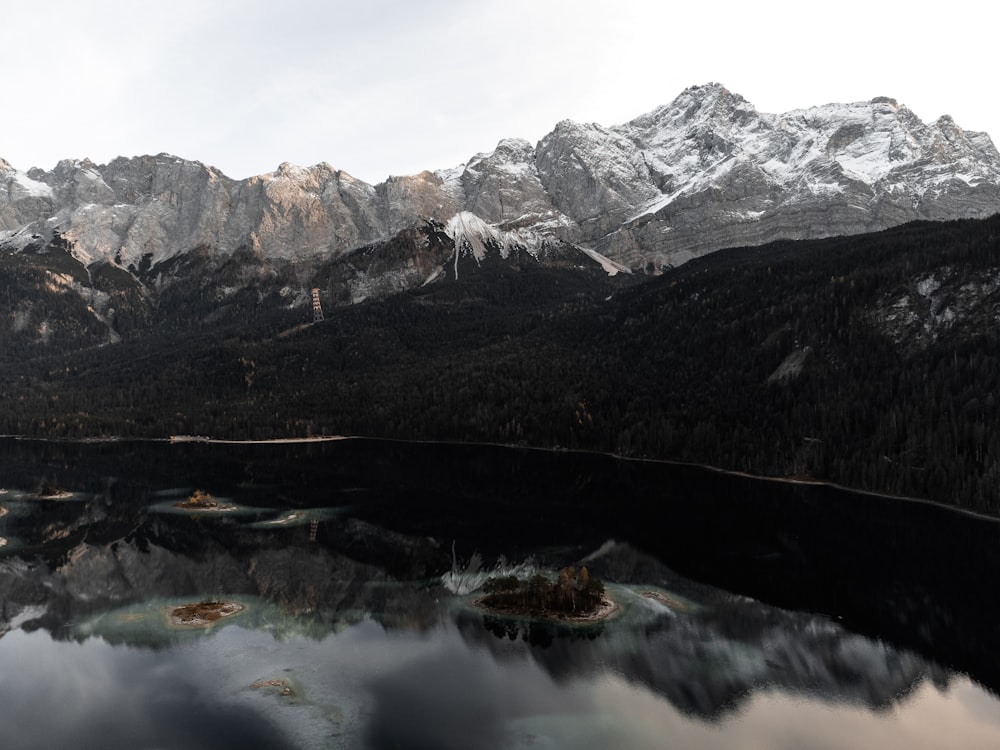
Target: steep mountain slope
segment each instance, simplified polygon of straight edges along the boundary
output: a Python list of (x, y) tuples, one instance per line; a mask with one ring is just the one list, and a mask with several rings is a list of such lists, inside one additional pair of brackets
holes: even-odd
[[(266, 320), (287, 328), (312, 320), (310, 289), (319, 289), (322, 304), (331, 314), (336, 307), (385, 298), (398, 293), (433, 288), (448, 294), (449, 285), (484, 273), (501, 275), (508, 283), (535, 278), (563, 277), (562, 286), (551, 289), (548, 304), (559, 304), (565, 291), (583, 287), (600, 296), (631, 282), (628, 269), (586, 249), (528, 231), (496, 229), (469, 212), (461, 212), (446, 224), (426, 219), (390, 236), (335, 256), (315, 257), (309, 262), (270, 258), (246, 245), (221, 258), (205, 245), (138, 268), (124, 269), (116, 262), (102, 259), (88, 264), (77, 255), (71, 242), (58, 233), (46, 245), (43, 237), (29, 238), (19, 251), (0, 251), (0, 304), (6, 303), (0, 322), (0, 346), (9, 358), (56, 358), (72, 351), (150, 337), (154, 340), (196, 330), (200, 336), (238, 328), (253, 329)], [(108, 351), (104, 356), (113, 359), (121, 354)], [(536, 291), (528, 280), (527, 295)]]
[(119, 158), (102, 167), (87, 161), (62, 161), (51, 171), (20, 171), (0, 160), (0, 249), (16, 252), (61, 238), (81, 264), (111, 263), (134, 275), (149, 289), (170, 283), (172, 276), (162, 272), (175, 258), (198, 250), (216, 267), (239, 253), (272, 265), (314, 266), (388, 238), (428, 220), (447, 223), (467, 211), (491, 227), (487, 234), (517, 231), (524, 247), (557, 240), (574, 244), (629, 268), (657, 271), (722, 247), (872, 231), (912, 220), (981, 217), (1000, 211), (1000, 156), (987, 134), (965, 132), (946, 116), (928, 126), (892, 99), (824, 106), (777, 115), (765, 114), (716, 83), (687, 89), (669, 104), (615, 128), (563, 121), (535, 146), (519, 139), (506, 140), (455, 169), (390, 179), (373, 187), (325, 164), (304, 168), (283, 164), (273, 173), (234, 182), (211, 167), (167, 155)]
[[(151, 328), (112, 345), (70, 350), (77, 340), (98, 336), (80, 322), (43, 340), (34, 322), (2, 342), (8, 356), (0, 366), (0, 432), (53, 436), (200, 434), (251, 438), (330, 433), (404, 438), (507, 442), (606, 450), (628, 455), (696, 461), (759, 474), (831, 480), (866, 489), (928, 497), (994, 513), (1000, 512), (1000, 439), (990, 428), (1000, 417), (1000, 345), (995, 332), (1000, 310), (1000, 216), (985, 220), (915, 223), (865, 236), (779, 243), (716, 252), (638, 284), (627, 284), (565, 256), (560, 267), (540, 265), (527, 251), (489, 252), (478, 262), (473, 248), (459, 256), (456, 279), (448, 234), (437, 224), (358, 253), (357, 267), (445, 262), (448, 272), (441, 280), (380, 299), (332, 310), (321, 324), (306, 325), (306, 312), (260, 284), (233, 293), (224, 307), (190, 301), (187, 316), (153, 310)], [(58, 304), (84, 306), (79, 293), (65, 291)], [(364, 285), (362, 275), (330, 283)]]
[[(775, 116), (757, 112), (749, 102), (719, 86), (689, 88), (671, 104), (614, 129), (563, 123), (539, 144), (539, 160), (552, 194), (572, 196), (559, 205), (583, 231), (581, 239), (635, 267), (651, 258), (656, 266), (674, 265), (720, 247), (759, 243), (778, 238), (805, 238), (872, 231), (916, 218), (953, 218), (994, 213), (998, 206), (998, 152), (984, 134), (965, 134), (947, 117), (927, 126), (893, 100), (881, 98), (864, 103), (819, 107)], [(573, 180), (591, 180), (598, 188), (582, 203), (568, 183)]]
[[(965, 133), (946, 117), (928, 126), (887, 98), (769, 116), (714, 83), (689, 89), (670, 104), (618, 127), (561, 122), (538, 145), (510, 139), (454, 170), (392, 178), (372, 187), (326, 165), (304, 169), (285, 164), (274, 173), (236, 182), (204, 165), (163, 155), (110, 162), (63, 161), (51, 172), (0, 167), (0, 432), (72, 436), (192, 433), (249, 438), (326, 432), (573, 446), (699, 461), (765, 474), (814, 476), (862, 487), (936, 497), (996, 512), (1000, 447), (987, 428), (997, 420), (998, 216), (981, 221), (911, 223), (881, 234), (857, 234), (909, 220), (995, 214), (1000, 206), (1000, 156), (986, 134)], [(328, 311), (325, 323), (309, 327), (312, 288)], [(759, 244), (780, 237), (812, 240)]]

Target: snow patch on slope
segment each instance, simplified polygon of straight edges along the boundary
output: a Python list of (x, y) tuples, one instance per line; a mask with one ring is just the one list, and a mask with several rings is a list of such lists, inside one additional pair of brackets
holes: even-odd
[(590, 258), (602, 266), (602, 267), (609, 276), (615, 276), (619, 273), (623, 273), (632, 274), (631, 269), (610, 259), (594, 250), (584, 247), (578, 248)]
[(454, 266), (456, 279), (458, 275), (458, 259), (466, 248), (470, 251), (477, 263), (481, 263), (486, 257), (489, 245), (498, 248), (502, 258), (507, 259), (513, 250), (524, 249), (537, 258), (537, 247), (532, 238), (515, 231), (511, 232), (498, 229), (471, 212), (463, 211), (452, 217), (445, 226), (445, 233), (455, 242)]
[(17, 170), (13, 172), (13, 184), (22, 192), (24, 196), (42, 198), (53, 198), (53, 193), (52, 188), (48, 185), (42, 182), (32, 179), (24, 172)]

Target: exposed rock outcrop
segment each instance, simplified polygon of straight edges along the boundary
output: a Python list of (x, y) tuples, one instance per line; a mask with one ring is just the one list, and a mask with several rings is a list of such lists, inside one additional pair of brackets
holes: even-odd
[(614, 128), (563, 120), (535, 146), (518, 139), (502, 140), (492, 152), (479, 154), (455, 169), (395, 177), (373, 187), (324, 163), (306, 169), (284, 163), (274, 172), (237, 182), (203, 164), (166, 155), (120, 158), (100, 167), (88, 161), (62, 161), (52, 170), (20, 171), (0, 159), (0, 247), (14, 252), (43, 245), (58, 234), (84, 266), (107, 262), (138, 275), (198, 248), (219, 264), (242, 249), (267, 262), (317, 265), (393, 236), (426, 220), (444, 223), (468, 211), (497, 231), (529, 233), (535, 243), (557, 240), (572, 243), (632, 269), (655, 271), (728, 246), (874, 231), (911, 220), (981, 217), (1000, 211), (1000, 155), (987, 134), (963, 131), (949, 116), (927, 125), (891, 98), (822, 106), (775, 115), (758, 112), (749, 102), (716, 83), (686, 89), (673, 102)]

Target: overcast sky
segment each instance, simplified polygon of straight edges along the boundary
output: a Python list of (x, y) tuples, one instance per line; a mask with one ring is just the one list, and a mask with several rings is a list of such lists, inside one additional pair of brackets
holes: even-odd
[(815, 4), (796, 2), (711, 2), (552, 0), (180, 0), (154, 3), (113, 0), (24, 0), (2, 10), (4, 63), (0, 155), (19, 169), (53, 167), (62, 158), (88, 158), (103, 164), (118, 155), (169, 153), (211, 164), (235, 179), (272, 171), (283, 161), (307, 166), (324, 161), (372, 184), (394, 175), (457, 166), (507, 136), (537, 142), (561, 119), (616, 125), (671, 101), (687, 86), (718, 81), (766, 113), (891, 95), (927, 122), (949, 113), (966, 130), (987, 131), (1000, 143), (995, 40), (997, 14), (987, 2), (959, 0), (938, 4), (870, 0)]

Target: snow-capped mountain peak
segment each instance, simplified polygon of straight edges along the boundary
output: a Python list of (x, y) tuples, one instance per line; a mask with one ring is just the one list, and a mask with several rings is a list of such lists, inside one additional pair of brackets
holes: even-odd
[(597, 254), (622, 267), (653, 271), (726, 246), (869, 231), (912, 220), (985, 216), (1000, 210), (1000, 155), (988, 135), (963, 131), (949, 116), (924, 124), (906, 106), (887, 97), (846, 104), (830, 104), (778, 114), (760, 113), (749, 101), (716, 82), (684, 89), (673, 101), (616, 127), (563, 121), (535, 145), (517, 138), (506, 139), (457, 168), (391, 178), (373, 187), (324, 163), (305, 168), (285, 163), (269, 174), (236, 181), (203, 164), (166, 154), (116, 159), (104, 166), (81, 160), (60, 162), (54, 170), (24, 173), (0, 161), (0, 246), (16, 250), (61, 234), (81, 263), (111, 262), (133, 272), (152, 268), (197, 249), (220, 263), (243, 248), (272, 262), (324, 262), (428, 220), (447, 222), (456, 242), (481, 255), (474, 238), (489, 237), (498, 247), (537, 246), (536, 240), (569, 243)]

